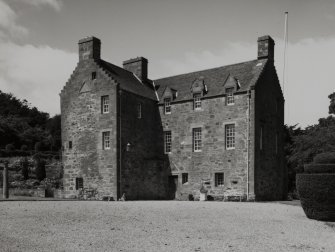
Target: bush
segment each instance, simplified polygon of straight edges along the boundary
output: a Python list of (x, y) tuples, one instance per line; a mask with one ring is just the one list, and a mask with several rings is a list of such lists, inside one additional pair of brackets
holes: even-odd
[(315, 156), (313, 162), (313, 163), (318, 164), (335, 164), (335, 152), (324, 152), (326, 153), (321, 153)]
[(28, 151), (28, 146), (26, 145), (22, 145), (20, 149), (22, 151)]
[(14, 151), (15, 150), (15, 146), (12, 144), (8, 144), (5, 146), (5, 150), (8, 151)]
[(42, 159), (38, 159), (40, 158), (36, 159), (35, 164), (35, 170), (36, 178), (40, 181), (42, 181), (46, 176), (45, 166), (46, 162)]
[(321, 173), (335, 173), (335, 164), (308, 164), (304, 166), (304, 172), (307, 173), (316, 173), (320, 174)]
[(25, 180), (27, 180), (29, 177), (29, 163), (27, 158), (25, 157), (21, 159), (21, 172), (24, 179)]
[(41, 142), (37, 142), (37, 144), (36, 142), (34, 148), (36, 152), (38, 152), (42, 150), (42, 143)]

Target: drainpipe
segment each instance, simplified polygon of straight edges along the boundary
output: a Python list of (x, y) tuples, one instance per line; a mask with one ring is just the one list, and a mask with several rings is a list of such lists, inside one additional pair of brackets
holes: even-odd
[(122, 112), (121, 107), (122, 102), (121, 98), (122, 96), (122, 91), (123, 90), (119, 89), (119, 195), (117, 196), (121, 197), (121, 183), (122, 175), (121, 177), (122, 171), (122, 148), (121, 135), (122, 131), (121, 127), (122, 123), (122, 119), (121, 112)]
[(250, 106), (251, 92), (252, 91), (248, 90), (248, 101), (247, 118), (247, 202), (249, 199), (249, 154), (250, 136)]

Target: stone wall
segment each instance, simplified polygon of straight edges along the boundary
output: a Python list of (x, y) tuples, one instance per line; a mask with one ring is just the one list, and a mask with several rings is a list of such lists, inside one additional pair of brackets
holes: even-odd
[[(223, 199), (231, 195), (245, 196), (247, 192), (247, 163), (248, 159), (247, 155), (248, 151), (247, 145), (248, 123), (247, 117), (248, 111), (248, 93), (235, 94), (235, 105), (226, 105), (226, 97), (219, 97), (207, 99), (202, 99), (202, 109), (198, 111), (193, 109), (193, 100), (171, 104), (171, 114), (164, 114), (164, 107), (160, 105), (160, 113), (162, 125), (164, 131), (171, 131), (172, 137), (172, 152), (167, 154), (171, 171), (171, 173), (177, 181), (175, 198), (186, 200), (191, 193), (196, 199), (199, 195), (199, 191), (202, 185), (208, 190), (208, 194), (214, 197)], [(227, 150), (225, 146), (225, 126), (228, 124), (235, 124), (235, 149)], [(192, 132), (192, 128), (202, 127), (202, 152), (193, 152)], [(215, 187), (215, 173), (220, 173), (224, 172), (224, 187)], [(188, 173), (188, 182), (182, 185), (182, 173)]]
[(285, 198), (287, 193), (287, 173), (284, 161), (284, 140), (283, 136), (284, 116), (284, 102), (278, 79), (274, 65), (269, 62), (266, 67), (256, 87), (255, 122), (255, 188), (256, 200), (280, 200)]
[[(64, 178), (63, 183), (66, 197), (76, 197), (79, 193), (75, 185), (77, 176), (83, 178), (84, 188), (88, 188), (97, 189), (99, 197), (107, 194), (116, 198), (117, 190), (117, 106), (117, 86), (115, 82), (110, 80), (108, 74), (97, 65), (92, 59), (79, 62), (73, 74), (61, 93), (62, 139), (63, 148), (62, 159), (64, 167)], [(107, 150), (102, 149), (102, 132), (110, 130), (110, 138), (111, 148)], [(101, 96), (109, 95), (109, 113), (102, 115), (101, 108)], [(96, 79), (92, 81), (91, 76), (91, 72), (96, 72)], [(69, 141), (72, 141), (72, 149), (69, 148)]]
[[(121, 173), (120, 194), (126, 193), (127, 199), (136, 200), (140, 199), (144, 200), (151, 199), (166, 199), (167, 187), (169, 171), (166, 169), (170, 168), (164, 162), (162, 129), (159, 117), (157, 102), (152, 100), (141, 97), (125, 91), (120, 94), (121, 110), (121, 146), (120, 151), (122, 163), (120, 173)], [(141, 107), (141, 118), (139, 118), (138, 111), (139, 103)]]

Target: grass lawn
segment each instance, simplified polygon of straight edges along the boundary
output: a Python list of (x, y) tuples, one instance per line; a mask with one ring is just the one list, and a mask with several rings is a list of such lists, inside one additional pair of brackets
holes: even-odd
[(283, 204), (278, 202), (268, 203), (210, 202), (149, 201), (117, 202), (87, 201), (0, 201), (0, 251), (7, 251), (258, 251), (335, 251), (335, 232), (334, 225), (312, 220), (306, 218), (301, 207), (294, 202), (290, 204)]

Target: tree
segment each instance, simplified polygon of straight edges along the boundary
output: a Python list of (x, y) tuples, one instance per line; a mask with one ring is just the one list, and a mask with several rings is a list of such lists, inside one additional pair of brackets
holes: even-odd
[(40, 157), (36, 157), (35, 160), (35, 171), (36, 179), (39, 179), (37, 180), (42, 181), (46, 176), (45, 166), (46, 162), (41, 158)]
[(331, 101), (330, 102), (329, 110), (329, 114), (334, 114), (335, 116), (335, 92), (333, 92), (333, 93), (328, 96), (328, 97)]
[(21, 159), (21, 169), (22, 175), (25, 181), (26, 180), (29, 178), (29, 163), (27, 157), (25, 157)]

